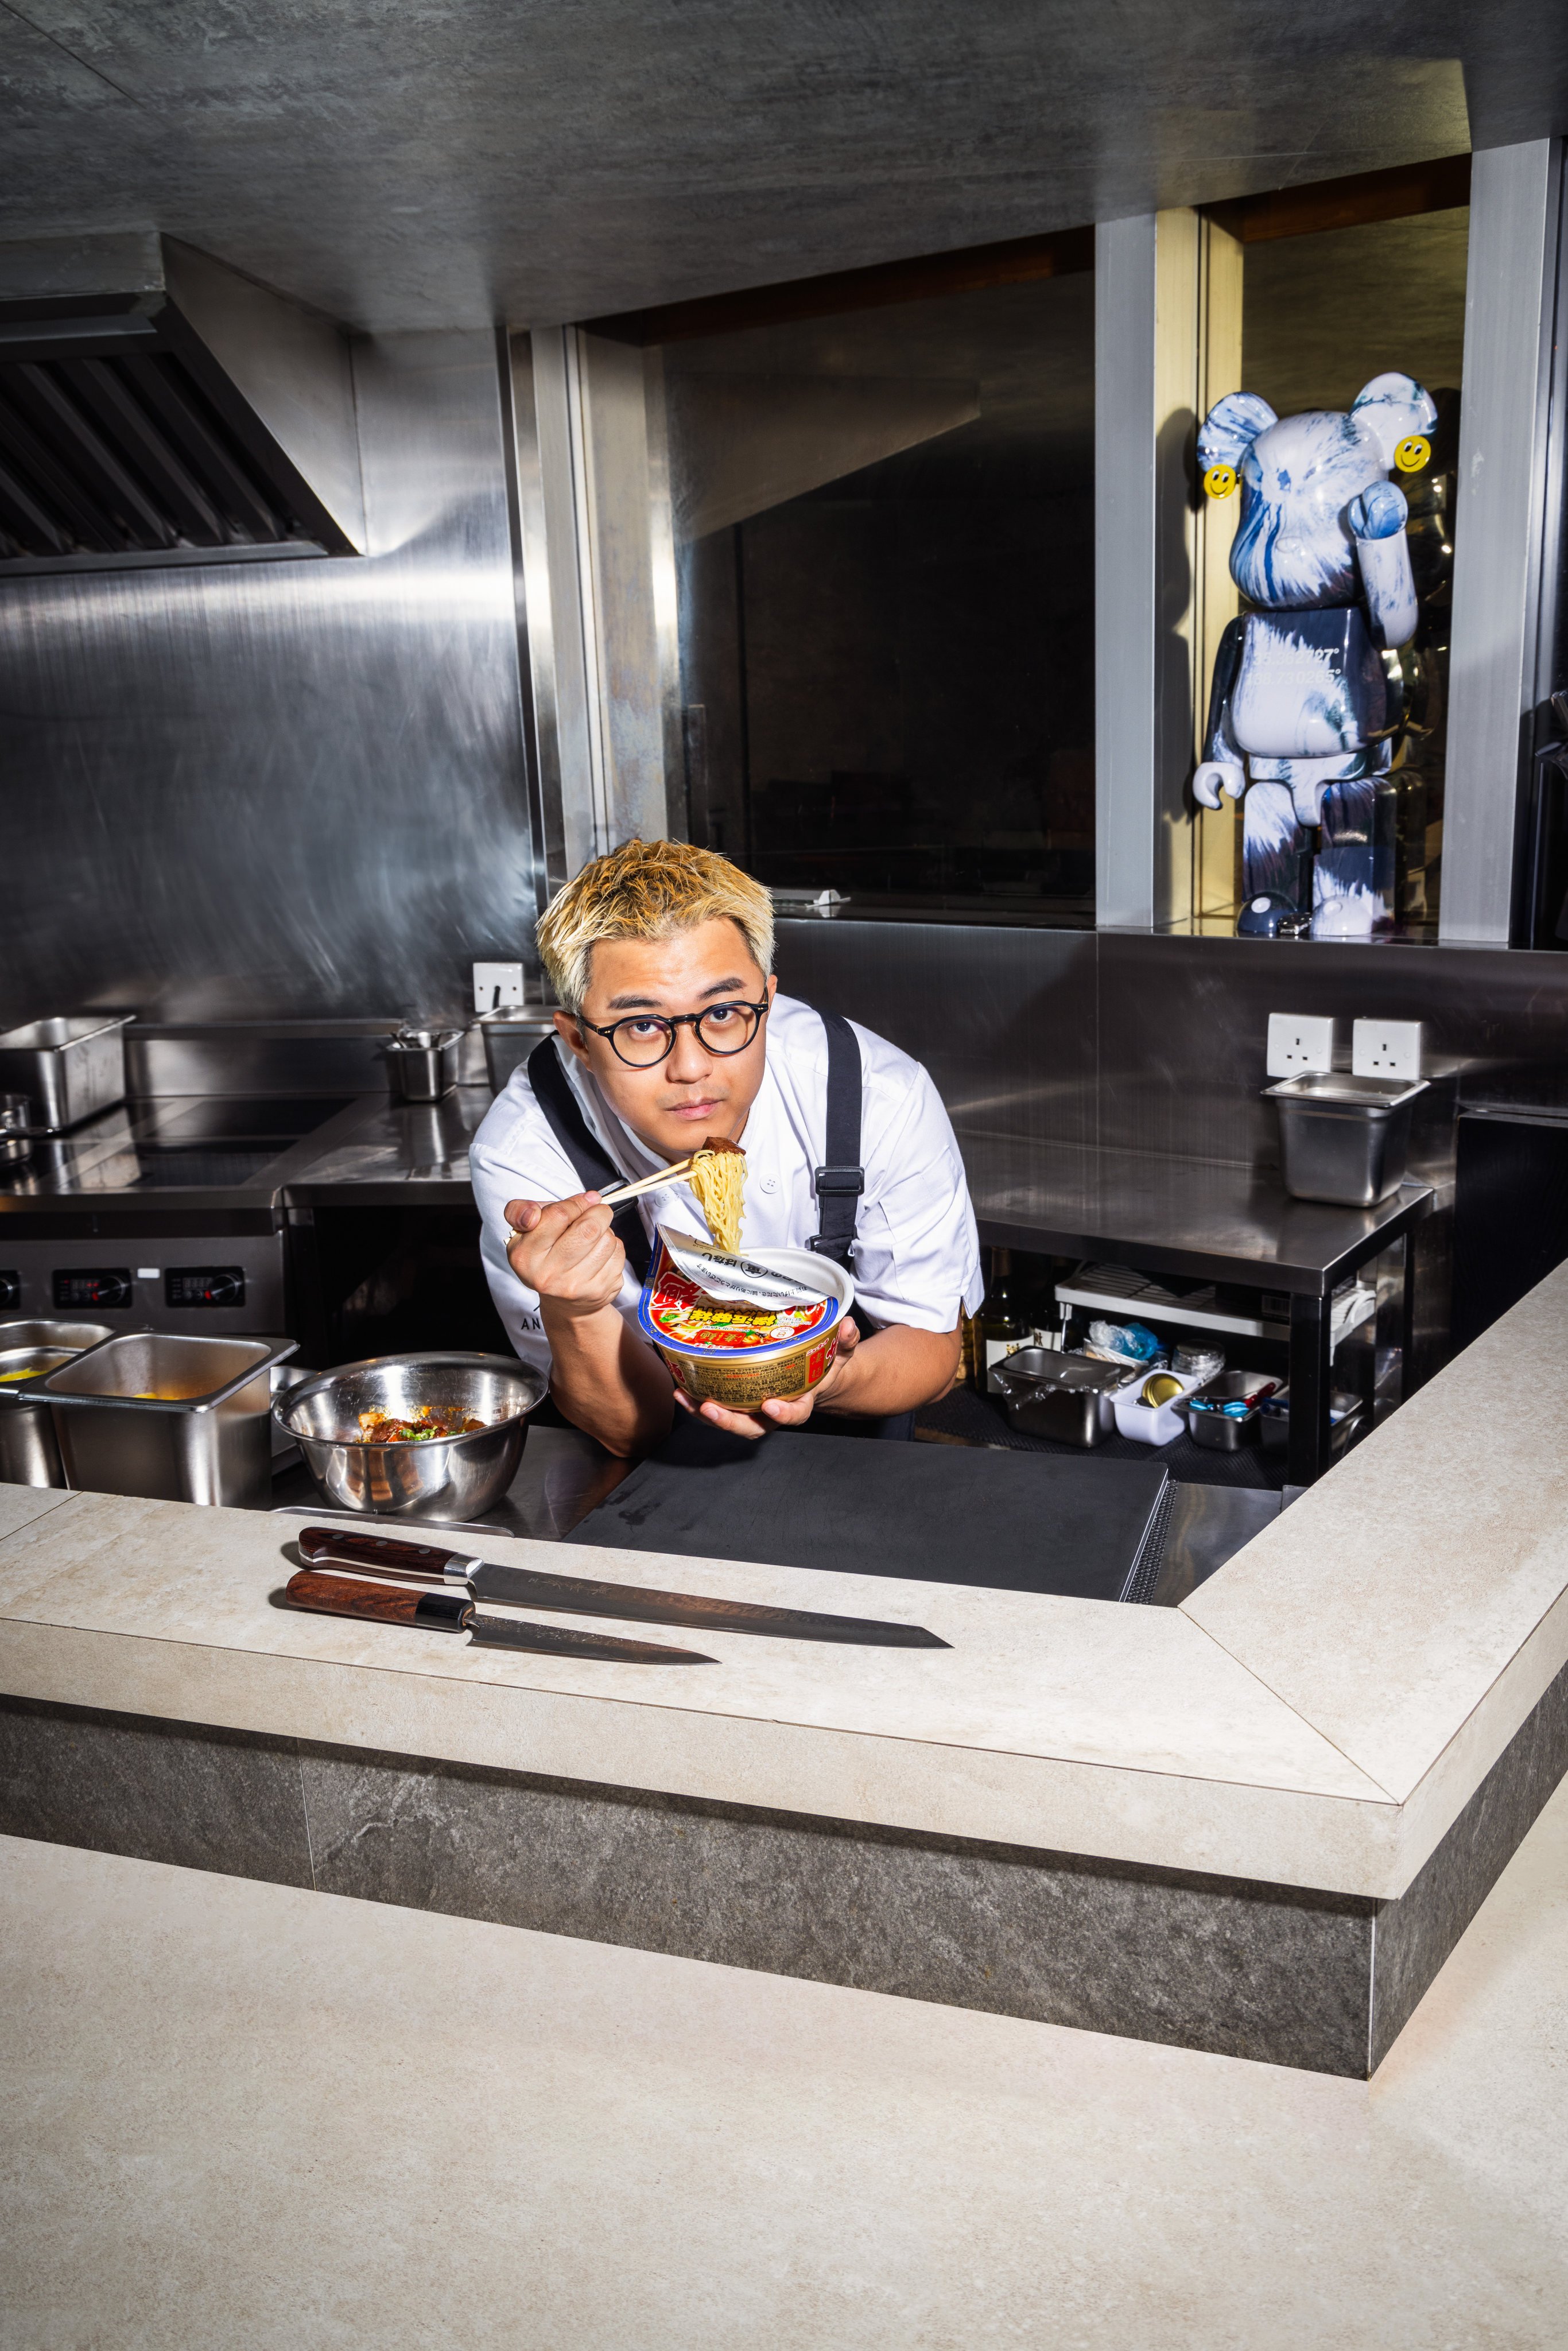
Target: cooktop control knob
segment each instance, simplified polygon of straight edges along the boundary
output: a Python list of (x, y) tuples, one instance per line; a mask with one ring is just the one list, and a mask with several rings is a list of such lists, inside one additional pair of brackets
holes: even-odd
[(165, 1301), (172, 1308), (236, 1308), (244, 1305), (246, 1298), (246, 1278), (242, 1266), (170, 1268), (165, 1273)]
[(56, 1309), (128, 1309), (133, 1302), (131, 1277), (129, 1268), (109, 1269), (57, 1269), (53, 1275), (53, 1297)]

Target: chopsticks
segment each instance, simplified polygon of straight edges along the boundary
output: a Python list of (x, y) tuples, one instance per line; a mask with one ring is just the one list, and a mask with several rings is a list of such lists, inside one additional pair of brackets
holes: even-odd
[(601, 1192), (601, 1203), (613, 1207), (688, 1176), (700, 1159), (714, 1155), (710, 1147), (705, 1146), (685, 1159), (640, 1179), (627, 1181)]

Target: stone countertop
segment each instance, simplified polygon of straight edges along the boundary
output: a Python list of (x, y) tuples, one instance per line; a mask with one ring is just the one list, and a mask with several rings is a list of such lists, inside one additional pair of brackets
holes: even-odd
[[(289, 1520), (87, 1495), (0, 1489), (0, 1687), (14, 1695), (744, 1804), (1377, 1897), (1400, 1896), (1568, 1658), (1568, 1268), (1557, 1272), (1177, 1608), (1135, 1608), (1019, 1593), (584, 1549), (573, 1566), (612, 1579), (921, 1622), (953, 1644), (948, 1651), (840, 1649), (735, 1635), (704, 1636), (718, 1667), (664, 1669), (496, 1653), (445, 1637), (296, 1614), (276, 1604), (291, 1568)], [(498, 1561), (555, 1562), (554, 1548), (520, 1536), (484, 1543)]]
[(114, 2345), (116, 2351), (430, 2351), (433, 2343), (562, 2351), (925, 2351), (1070, 2344), (1084, 2351), (1426, 2351), (1442, 2344), (1543, 2351), (1562, 2343), (1568, 2168), (1568, 1788), (1540, 1818), (1372, 2085), (1196, 2051), (94, 1852), (0, 1839), (0, 1993), (9, 2026), (0, 2064), (8, 2113), (7, 2343)]

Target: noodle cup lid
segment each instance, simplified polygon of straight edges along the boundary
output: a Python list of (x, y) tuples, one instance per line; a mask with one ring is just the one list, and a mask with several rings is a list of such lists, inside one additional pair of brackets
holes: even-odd
[[(764, 1363), (793, 1352), (834, 1330), (847, 1312), (855, 1296), (852, 1277), (830, 1259), (807, 1249), (782, 1249), (739, 1253), (747, 1264), (783, 1277), (810, 1293), (810, 1301), (786, 1308), (791, 1326), (778, 1337), (761, 1340), (748, 1327), (767, 1310), (739, 1300), (712, 1294), (674, 1264), (661, 1230), (658, 1250), (639, 1300), (638, 1328), (650, 1342), (667, 1352), (708, 1362), (742, 1357), (748, 1363)], [(672, 1235), (691, 1263), (692, 1242), (687, 1235)]]

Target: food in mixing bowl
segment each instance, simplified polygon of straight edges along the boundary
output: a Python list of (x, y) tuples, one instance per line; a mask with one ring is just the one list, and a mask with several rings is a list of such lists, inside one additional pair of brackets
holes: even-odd
[(358, 1416), (361, 1441), (374, 1444), (417, 1442), (452, 1438), (483, 1430), (489, 1425), (483, 1419), (455, 1409), (423, 1406), (403, 1416), (393, 1416), (375, 1407)]

